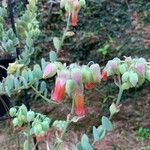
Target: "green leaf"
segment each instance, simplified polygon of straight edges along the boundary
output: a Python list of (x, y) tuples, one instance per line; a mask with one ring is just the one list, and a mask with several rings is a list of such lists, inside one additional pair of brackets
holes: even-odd
[(28, 83), (28, 81), (29, 77), (28, 72), (25, 68), (24, 70), (23, 68), (22, 75), (25, 79)]
[(107, 130), (103, 129), (102, 125), (98, 127), (97, 130), (98, 131), (100, 140), (101, 140), (105, 137), (106, 131)]
[(81, 143), (77, 143), (76, 147), (77, 149), (78, 150), (84, 150), (82, 147)]
[(82, 136), (81, 143), (83, 150), (93, 150), (93, 149), (89, 142), (88, 136), (85, 134)]
[(33, 77), (38, 79), (38, 80), (42, 78), (42, 72), (41, 68), (37, 63), (34, 67), (33, 72)]
[(41, 65), (42, 71), (43, 71), (46, 65), (46, 62), (44, 58), (42, 58), (41, 61)]
[(53, 62), (57, 61), (57, 55), (55, 51), (50, 51), (49, 56), (50, 61)]
[(14, 78), (14, 81), (15, 89), (18, 89), (20, 87), (19, 80), (16, 78)]
[(8, 96), (10, 97), (11, 95), (10, 91), (7, 86), (5, 86), (5, 90)]
[(9, 87), (8, 88), (8, 90), (12, 90), (14, 87), (14, 76), (12, 75), (9, 76), (8, 75), (5, 81), (5, 86)]
[(46, 88), (46, 82), (44, 81), (42, 81), (40, 85), (40, 91), (42, 94), (45, 90)]
[(100, 137), (99, 139), (99, 134), (95, 126), (93, 126), (93, 132), (94, 142), (95, 142), (99, 141)]
[(25, 89), (28, 89), (28, 84), (25, 78), (23, 77), (21, 77), (22, 83), (23, 81), (23, 87), (24, 85)]
[(57, 51), (58, 52), (59, 51), (61, 47), (61, 43), (59, 39), (60, 38), (54, 37), (53, 39), (53, 43), (55, 48)]
[(48, 93), (47, 87), (44, 92), (44, 96), (47, 97)]
[(108, 131), (112, 131), (113, 129), (112, 124), (108, 118), (104, 116), (102, 118), (102, 125), (103, 129), (107, 130)]
[(29, 82), (33, 82), (34, 78), (33, 79), (33, 74), (31, 70), (29, 70), (28, 73), (29, 78)]

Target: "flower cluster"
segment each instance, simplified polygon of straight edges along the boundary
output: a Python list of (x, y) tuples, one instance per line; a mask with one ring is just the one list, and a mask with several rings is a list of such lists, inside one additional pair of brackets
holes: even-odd
[(134, 87), (138, 87), (142, 85), (146, 79), (150, 81), (150, 66), (148, 62), (143, 58), (136, 58), (132, 59), (131, 57), (125, 57), (125, 59), (123, 61), (118, 58), (114, 58), (113, 60), (108, 61), (108, 62), (105, 67), (103, 72), (103, 76), (107, 74), (107, 76), (121, 75), (122, 87), (124, 89), (128, 89)]
[(41, 136), (43, 136), (48, 132), (50, 121), (51, 120), (47, 117), (43, 115), (38, 113), (34, 113), (34, 112), (30, 110), (31, 111), (27, 111), (27, 109), (25, 105), (23, 105), (18, 108), (18, 109), (14, 107), (10, 108), (9, 113), (11, 117), (14, 117), (13, 122), (14, 127), (21, 127), (25, 125), (26, 124), (31, 124), (30, 133), (30, 135), (34, 135), (38, 137)]
[(66, 11), (67, 16), (69, 14), (71, 14), (71, 25), (73, 26), (77, 26), (78, 18), (78, 13), (81, 7), (84, 7), (86, 4), (85, 0), (61, 0), (60, 5), (61, 9), (62, 8), (64, 7)]
[(80, 66), (76, 64), (72, 64), (69, 66), (62, 67), (62, 69), (58, 68), (56, 64), (54, 63), (49, 63), (45, 68), (43, 72), (43, 78), (47, 78), (51, 77), (57, 73), (57, 77), (56, 79), (55, 86), (52, 92), (51, 97), (52, 100), (59, 103), (62, 102), (65, 97), (65, 93), (66, 94), (74, 100), (75, 104), (75, 112), (77, 116), (83, 116), (85, 115), (84, 102), (84, 88), (87, 89), (93, 89), (95, 85), (95, 84), (99, 84), (101, 81), (101, 73), (99, 64), (85, 65)]

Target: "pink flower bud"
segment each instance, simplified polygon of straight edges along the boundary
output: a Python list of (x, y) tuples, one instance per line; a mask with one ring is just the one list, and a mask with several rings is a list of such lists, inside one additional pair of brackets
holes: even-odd
[(109, 69), (109, 67), (113, 70), (117, 69), (117, 62), (115, 60), (111, 60), (107, 62), (109, 63), (106, 64), (106, 68), (107, 66)]
[(100, 73), (101, 75), (100, 68), (99, 64), (92, 64), (90, 67), (90, 69), (92, 73), (94, 80), (95, 83), (100, 83), (101, 80)]
[(41, 78), (47, 79), (45, 78), (50, 78), (56, 74), (57, 70), (56, 65), (52, 63), (49, 63), (45, 68), (43, 72), (43, 77)]
[(78, 83), (82, 82), (81, 72), (79, 68), (75, 68), (71, 70), (71, 77), (75, 82), (76, 84), (80, 84)]
[(139, 75), (144, 76), (145, 74), (145, 65), (143, 63), (139, 63), (135, 65), (135, 69), (136, 67), (137, 72)]
[(64, 70), (63, 70), (58, 73), (58, 77), (66, 79), (66, 80), (70, 78), (70, 71), (66, 69)]

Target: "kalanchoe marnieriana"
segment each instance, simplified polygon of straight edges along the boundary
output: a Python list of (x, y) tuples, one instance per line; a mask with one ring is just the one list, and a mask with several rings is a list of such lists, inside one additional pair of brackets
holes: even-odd
[(36, 137), (41, 136), (43, 136), (47, 133), (49, 129), (50, 119), (44, 115), (37, 113), (34, 112), (30, 110), (28, 111), (25, 105), (24, 104), (19, 107), (14, 107), (10, 108), (9, 113), (11, 117), (14, 117), (13, 122), (12, 120), (14, 127), (19, 127), (28, 126), (26, 125), (31, 124), (30, 127), (30, 135), (35, 135)]
[(86, 4), (85, 0), (61, 0), (60, 5), (61, 9), (62, 8), (64, 7), (66, 11), (66, 14), (71, 14), (71, 25), (73, 26), (77, 26), (78, 18), (78, 13), (81, 7), (84, 7)]
[[(65, 93), (70, 97), (74, 99), (75, 101), (75, 114), (79, 116), (83, 116), (85, 115), (84, 104), (84, 87), (85, 85), (85, 89), (89, 89), (89, 90), (94, 88), (95, 84), (99, 84), (101, 81), (101, 75), (100, 66), (97, 64), (92, 64), (91, 66), (87, 65), (84, 65), (80, 66), (76, 64), (72, 64), (69, 66), (63, 66), (61, 69), (57, 70), (57, 76), (56, 78), (54, 90), (53, 90), (51, 95), (51, 99), (56, 102), (62, 102), (65, 97)], [(43, 77), (47, 76), (48, 78), (53, 75), (53, 72), (51, 67), (53, 66), (52, 63), (48, 67), (46, 66), (43, 73)]]
[(106, 72), (107, 76), (114, 76), (121, 75), (122, 87), (124, 89), (128, 89), (134, 87), (138, 87), (142, 85), (146, 79), (150, 81), (150, 64), (143, 58), (137, 58), (125, 57), (125, 59), (123, 60), (118, 59), (120, 58), (115, 58), (112, 60), (108, 61), (108, 62), (105, 67), (103, 72)]

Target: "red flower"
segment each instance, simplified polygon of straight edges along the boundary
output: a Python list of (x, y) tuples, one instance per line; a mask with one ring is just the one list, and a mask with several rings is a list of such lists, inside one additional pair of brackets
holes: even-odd
[(107, 79), (107, 72), (106, 71), (102, 71), (101, 78), (102, 80), (106, 81)]
[(36, 137), (37, 143), (44, 141), (48, 141), (49, 140), (50, 132), (48, 130), (44, 135), (44, 136), (41, 135)]
[(75, 113), (77, 116), (81, 116), (80, 117), (85, 115), (84, 101), (84, 97), (83, 94), (82, 94), (78, 92), (75, 94)]
[(85, 86), (86, 89), (90, 90), (94, 88), (94, 87), (93, 83), (86, 83)]
[(52, 93), (51, 98), (53, 100), (57, 102), (61, 102), (64, 98), (65, 94), (65, 84), (66, 80), (62, 78), (57, 78), (56, 80), (55, 87)]
[(72, 15), (71, 18), (71, 25), (73, 26), (77, 26), (77, 24), (78, 18), (77, 20), (77, 15)]
[(41, 135), (36, 137), (37, 143), (42, 142), (43, 141), (43, 137)]
[(79, 4), (78, 0), (73, 0), (73, 7), (71, 19), (71, 25), (73, 26), (77, 26), (77, 24), (78, 18), (77, 20), (79, 9)]

